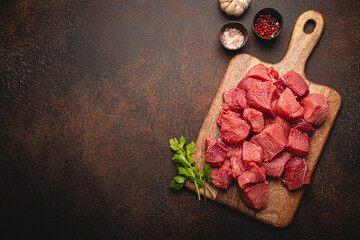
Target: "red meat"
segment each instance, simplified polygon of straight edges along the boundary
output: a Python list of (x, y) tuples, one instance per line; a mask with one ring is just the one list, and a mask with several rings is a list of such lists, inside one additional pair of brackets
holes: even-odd
[(243, 113), (243, 119), (247, 121), (251, 126), (252, 130), (253, 131), (257, 133), (261, 132), (264, 128), (264, 122), (263, 113), (255, 109), (251, 108), (246, 108)]
[(283, 151), (274, 158), (273, 160), (269, 161), (263, 163), (263, 166), (266, 170), (266, 175), (271, 176), (276, 178), (280, 178), (284, 171), (287, 161), (290, 160), (291, 156), (291, 155), (289, 152), (285, 151)]
[(237, 88), (233, 89), (231, 89), (224, 92), (223, 94), (223, 98), (225, 103), (229, 109), (230, 111), (237, 112), (241, 112), (246, 108), (248, 107), (246, 95), (246, 93), (244, 90)]
[(300, 157), (304, 157), (308, 154), (310, 147), (310, 139), (308, 134), (306, 133), (304, 133), (294, 128), (291, 128), (290, 131), (288, 139), (287, 149), (296, 156)]
[(237, 152), (240, 148), (241, 150), (241, 146), (239, 147), (234, 147), (227, 145), (226, 146), (228, 150), (227, 155), (226, 153), (226, 158), (231, 158), (235, 152)]
[(205, 160), (212, 166), (219, 166), (224, 162), (228, 149), (219, 141), (215, 139), (210, 138), (206, 138), (207, 152), (206, 150), (205, 156)]
[(289, 71), (275, 82), (275, 85), (280, 93), (281, 93), (287, 88), (289, 88), (293, 93), (296, 99), (299, 100), (306, 96), (309, 92), (309, 90), (308, 86), (301, 76), (299, 74), (292, 70)]
[(303, 78), (292, 70), (288, 72), (279, 79), (279, 73), (272, 68), (268, 68), (262, 64), (257, 64), (250, 69), (244, 78), (238, 83), (237, 88), (228, 90), (223, 93), (224, 103), (220, 110), (217, 122), (220, 127), (219, 140), (206, 138), (207, 150), (204, 158), (212, 167), (213, 184), (222, 189), (227, 189), (233, 180), (236, 179), (240, 188), (240, 196), (248, 206), (258, 210), (263, 208), (266, 204), (269, 190), (269, 184), (266, 180), (266, 176), (281, 178), (282, 183), (291, 191), (311, 182), (307, 163), (304, 158), (310, 151), (310, 137), (315, 131), (314, 126), (319, 126), (325, 121), (330, 111), (326, 97), (320, 94), (309, 94), (309, 89)]
[(229, 160), (227, 159), (226, 159), (223, 164), (220, 168), (213, 168), (212, 167), (210, 176), (213, 178), (212, 182), (216, 187), (227, 190), (229, 186), (233, 180), (232, 173), (231, 165)]
[(277, 103), (277, 114), (286, 120), (293, 122), (295, 122), (302, 118), (304, 114), (304, 109), (296, 100), (292, 92), (289, 88), (286, 88), (282, 94), (281, 94)]
[(219, 115), (217, 121), (217, 123), (221, 128), (222, 118), (225, 114), (231, 113), (235, 114), (239, 117), (241, 117), (241, 114), (240, 113), (236, 113), (230, 110), (229, 106), (227, 104), (223, 104), (221, 108), (220, 107)]
[(276, 87), (272, 84), (268, 82), (253, 82), (247, 86), (247, 95), (248, 103), (251, 107), (268, 114), (274, 116), (274, 114), (272, 111), (272, 101), (277, 98), (278, 95)]
[(286, 136), (288, 136), (290, 130), (291, 124), (291, 123), (285, 120), (279, 116), (274, 116), (276, 117), (270, 117), (265, 119), (265, 127), (266, 127), (271, 124), (276, 124), (280, 125), (283, 129)]
[(284, 132), (283, 128), (281, 127), (277, 124), (271, 124), (260, 133), (255, 135), (251, 138), (251, 143), (253, 143), (261, 147), (263, 151), (264, 159), (264, 161), (269, 161), (271, 160), (286, 147), (287, 143), (287, 139)]
[(245, 141), (244, 140), (243, 147), (243, 154), (242, 158), (245, 165), (248, 166), (249, 166), (251, 162), (253, 162), (260, 166), (262, 163), (263, 157), (263, 153), (262, 148), (252, 143)]
[(265, 172), (265, 168), (261, 167), (260, 167), (255, 163), (251, 162), (248, 166), (246, 170), (238, 177), (238, 183), (239, 187), (243, 189), (247, 187), (248, 184), (253, 183), (261, 182), (265, 180), (266, 178)]
[(228, 113), (223, 116), (222, 121), (220, 132), (219, 136), (222, 141), (227, 144), (233, 146), (240, 146), (243, 141), (247, 138), (250, 133), (251, 129), (251, 126), (244, 120), (235, 114), (233, 113)]
[(304, 98), (301, 102), (301, 104), (305, 109), (304, 119), (309, 122), (314, 124), (314, 126), (320, 126), (325, 120), (329, 114), (330, 113), (330, 109), (327, 103), (327, 99), (324, 95), (315, 93), (311, 94), (310, 94)]
[(279, 99), (276, 95), (276, 98), (271, 101), (271, 110), (273, 114), (276, 114), (277, 110), (277, 103)]
[(267, 201), (267, 197), (269, 190), (269, 185), (267, 181), (265, 179), (265, 181), (248, 185), (246, 188), (242, 189), (240, 187), (240, 195), (241, 199), (245, 202), (245, 204), (257, 210), (259, 210), (266, 206)]
[(315, 129), (312, 124), (308, 122), (305, 120), (301, 120), (301, 121), (296, 123), (292, 125), (292, 128), (294, 128), (302, 132), (309, 134), (311, 137), (315, 131)]
[(310, 176), (307, 163), (306, 163), (305, 159), (297, 157), (293, 157), (286, 164), (284, 173), (282, 177), (282, 183), (290, 190), (292, 190), (297, 189), (301, 187), (305, 184), (309, 184), (310, 182)]
[(272, 68), (273, 67), (267, 68), (267, 67), (260, 63), (251, 68), (246, 75), (246, 77), (250, 77), (257, 78), (264, 81), (274, 81), (279, 77), (279, 73)]
[(243, 164), (242, 155), (242, 148), (237, 148), (237, 149), (232, 155), (230, 159), (231, 166), (232, 168), (233, 178), (236, 179), (246, 170), (246, 167), (244, 163)]
[(220, 109), (219, 114), (217, 121), (217, 123), (221, 128), (222, 118), (223, 116), (230, 111), (227, 105), (225, 104), (224, 103)]
[(245, 77), (245, 78), (241, 80), (237, 86), (237, 88), (241, 89), (245, 91), (247, 91), (247, 86), (252, 83), (255, 82), (260, 82), (262, 81), (256, 78), (249, 77)]

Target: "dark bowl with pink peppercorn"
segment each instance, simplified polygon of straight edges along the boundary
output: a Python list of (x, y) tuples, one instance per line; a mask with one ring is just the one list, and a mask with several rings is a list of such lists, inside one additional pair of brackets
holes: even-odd
[(283, 20), (281, 14), (276, 10), (272, 8), (265, 8), (259, 11), (258, 11), (254, 17), (252, 25), (252, 28), (256, 36), (263, 40), (267, 40), (266, 41), (275, 39), (280, 33), (283, 27)]

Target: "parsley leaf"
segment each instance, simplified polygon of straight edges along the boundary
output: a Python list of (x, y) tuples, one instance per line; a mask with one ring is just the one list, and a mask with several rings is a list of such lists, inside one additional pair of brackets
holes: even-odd
[(184, 183), (180, 183), (176, 182), (177, 181), (173, 179), (171, 183), (170, 182), (170, 187), (175, 188), (173, 189), (180, 190), (181, 189), (185, 182)]
[(206, 181), (210, 183), (212, 183), (212, 179), (214, 179), (209, 175), (211, 174), (210, 165), (208, 164), (204, 166), (203, 171), (204, 176), (203, 176)]
[(197, 150), (195, 148), (195, 144), (192, 140), (192, 142), (186, 146), (186, 152), (190, 155), (196, 153)]
[(179, 144), (181, 147), (182, 149), (183, 147), (186, 142), (185, 138), (182, 136), (180, 138)]
[(203, 167), (203, 171), (200, 172), (198, 167), (194, 165), (196, 161), (190, 156), (195, 153), (196, 153), (195, 144), (193, 141), (185, 146), (186, 140), (182, 135), (179, 139), (175, 138), (169, 140), (170, 148), (176, 152), (172, 159), (176, 164), (179, 175), (173, 178), (172, 182), (170, 183), (170, 187), (175, 189), (180, 190), (187, 180), (194, 182), (197, 192), (199, 201), (201, 199), (199, 187), (204, 189), (204, 201), (206, 206), (206, 190), (208, 190), (213, 197), (213, 195), (209, 188), (205, 185), (205, 181), (211, 183), (212, 181), (210, 166), (208, 164)]
[(175, 139), (170, 139), (170, 147), (175, 151), (180, 151), (182, 149), (177, 138), (173, 138)]

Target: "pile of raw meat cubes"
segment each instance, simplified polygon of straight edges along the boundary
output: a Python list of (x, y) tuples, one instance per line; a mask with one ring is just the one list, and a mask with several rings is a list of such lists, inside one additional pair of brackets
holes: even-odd
[(282, 183), (290, 190), (297, 189), (310, 182), (309, 170), (305, 158), (310, 148), (310, 137), (315, 131), (314, 127), (320, 126), (326, 119), (330, 111), (325, 96), (315, 93), (309, 93), (308, 86), (299, 74), (291, 70), (279, 78), (279, 73), (272, 68), (268, 68), (261, 63), (251, 68), (244, 79), (239, 82), (237, 88), (228, 90), (223, 93), (224, 103), (220, 110), (217, 123), (220, 127), (219, 139), (206, 138), (207, 150), (204, 158), (212, 167), (213, 184), (218, 188), (227, 189), (233, 180), (237, 181), (241, 198), (248, 206), (258, 210), (266, 206), (269, 184), (266, 180), (267, 176), (281, 179)]

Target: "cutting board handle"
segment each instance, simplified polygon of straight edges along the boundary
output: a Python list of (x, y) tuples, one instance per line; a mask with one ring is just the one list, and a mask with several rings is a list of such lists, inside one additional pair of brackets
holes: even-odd
[[(312, 51), (316, 45), (322, 34), (324, 27), (324, 20), (323, 16), (319, 13), (315, 11), (311, 10), (304, 13), (297, 19), (288, 49), (284, 57), (281, 61), (281, 63), (287, 65), (289, 69), (292, 69), (297, 72), (305, 72), (305, 66), (306, 62)], [(304, 31), (304, 27), (308, 21), (314, 21), (315, 25), (313, 32), (309, 33), (309, 34)]]

